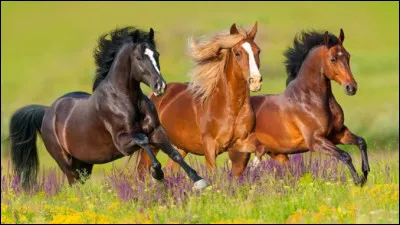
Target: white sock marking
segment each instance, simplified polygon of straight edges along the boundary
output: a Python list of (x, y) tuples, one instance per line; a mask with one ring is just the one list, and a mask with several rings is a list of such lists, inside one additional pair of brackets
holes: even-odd
[(154, 67), (159, 74), (160, 74), (160, 72), (157, 66), (157, 64), (154, 58), (154, 52), (151, 50), (147, 48), (146, 49), (144, 53), (144, 54), (148, 55)]
[(261, 76), (259, 70), (255, 61), (254, 55), (250, 44), (246, 42), (242, 44), (242, 47), (245, 49), (249, 56), (250, 73), (250, 77), (253, 78), (260, 78)]

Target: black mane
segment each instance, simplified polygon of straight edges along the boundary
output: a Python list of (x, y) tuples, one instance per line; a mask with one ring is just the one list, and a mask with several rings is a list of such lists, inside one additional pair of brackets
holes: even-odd
[[(155, 42), (154, 39), (149, 40), (149, 32), (143, 31), (131, 26), (126, 26), (128, 27), (118, 28), (110, 32), (104, 34), (99, 37), (98, 42), (98, 46), (94, 51), (94, 55), (96, 66), (97, 67), (92, 89), (94, 91), (101, 82), (101, 81), (105, 79), (116, 56), (121, 47), (125, 44), (130, 42), (134, 43), (147, 42), (155, 46)], [(107, 39), (110, 34), (111, 39)]]
[[(324, 32), (311, 31), (307, 32), (303, 31), (294, 38), (294, 46), (287, 49), (284, 53), (285, 59), (284, 63), (288, 74), (288, 77), (286, 81), (286, 86), (293, 80), (295, 79), (300, 69), (302, 64), (310, 50), (316, 46), (324, 44)], [(330, 47), (338, 44), (338, 38), (332, 34), (328, 34), (329, 38), (328, 45)]]

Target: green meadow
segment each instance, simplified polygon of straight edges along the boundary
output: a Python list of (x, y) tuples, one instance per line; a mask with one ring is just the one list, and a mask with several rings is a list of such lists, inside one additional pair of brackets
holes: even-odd
[[(330, 32), (337, 35), (342, 27), (345, 34), (344, 46), (351, 55), (350, 66), (359, 87), (356, 96), (347, 96), (338, 84), (333, 83), (333, 91), (345, 114), (345, 123), (353, 133), (365, 138), (370, 156), (372, 178), (384, 173), (389, 165), (393, 174), (386, 180), (374, 179), (368, 181), (369, 189), (353, 189), (351, 182), (344, 185), (308, 181), (299, 189), (292, 190), (287, 197), (271, 196), (263, 200), (258, 199), (257, 204), (268, 213), (264, 215), (257, 213), (255, 204), (244, 213), (232, 213), (240, 210), (235, 201), (225, 202), (216, 193), (207, 193), (215, 199), (221, 200), (220, 204), (213, 205), (204, 197), (193, 197), (202, 204), (191, 205), (198, 217), (187, 222), (257, 222), (261, 223), (288, 222), (319, 222), (314, 217), (317, 212), (321, 222), (335, 222), (348, 223), (361, 222), (398, 223), (398, 180), (399, 102), (399, 2), (242, 2), (1, 2), (1, 163), (5, 166), (11, 157), (6, 140), (11, 114), (19, 108), (29, 104), (39, 104), (50, 105), (59, 96), (72, 91), (85, 91), (90, 93), (95, 70), (93, 51), (100, 35), (117, 27), (136, 26), (145, 30), (154, 29), (160, 58), (161, 72), (167, 82), (189, 82), (188, 72), (194, 64), (186, 54), (187, 41), (190, 36), (198, 37), (229, 29), (233, 22), (249, 30), (257, 20), (259, 24), (255, 41), (262, 51), (260, 56), (261, 64), (260, 71), (263, 77), (262, 91), (251, 94), (280, 93), (285, 89), (286, 74), (283, 62), (283, 53), (293, 42), (295, 35), (303, 30), (313, 29)], [(9, 193), (6, 201), (2, 199), (2, 224), (3, 220), (3, 207), (12, 223), (63, 221), (50, 211), (39, 220), (33, 220), (35, 211), (31, 210), (25, 221), (12, 219), (13, 200), (22, 205), (30, 200), (25, 196), (20, 197)], [(89, 200), (102, 190), (91, 184), (103, 179), (103, 170), (109, 171), (113, 163), (94, 166), (94, 180), (84, 187)], [(90, 206), (58, 205), (75, 192), (66, 187), (47, 204), (50, 208), (56, 205), (69, 208), (73, 211), (91, 210)], [(41, 169), (58, 168), (56, 163), (46, 151), (43, 145), (39, 140), (39, 157)], [(159, 222), (186, 222), (179, 206), (161, 215)], [(359, 149), (351, 146), (340, 146), (354, 157), (356, 169), (360, 171)], [(331, 216), (340, 214), (343, 207), (353, 213), (351, 219), (336, 220)], [(225, 205), (233, 206), (231, 214), (211, 214), (212, 210), (218, 210)], [(327, 208), (319, 208), (311, 204), (321, 202), (322, 197), (330, 198), (335, 204), (325, 203)], [(290, 208), (283, 213), (271, 213), (280, 203)], [(115, 196), (106, 193), (104, 199), (92, 200), (118, 202)], [(110, 202), (101, 206), (102, 214), (112, 217), (117, 215), (107, 213)], [(372, 193), (383, 193), (371, 202), (367, 201), (373, 188), (378, 188)], [(41, 196), (34, 196), (32, 206), (43, 204)], [(225, 153), (218, 157), (218, 165), (224, 164), (227, 158)], [(162, 165), (166, 164), (167, 157), (162, 152), (158, 156)], [(297, 211), (290, 207), (291, 202), (306, 211)], [(118, 168), (122, 167), (125, 159), (114, 161)], [(149, 216), (160, 210), (152, 205)], [(195, 158), (204, 163), (203, 157), (191, 156), (187, 160)], [(308, 204), (302, 202), (307, 201), (306, 194), (312, 195)], [(325, 194), (318, 192), (318, 188), (328, 190)], [(148, 94), (150, 89), (142, 85), (143, 90)], [(127, 203), (114, 203), (120, 207)], [(338, 191), (330, 190), (332, 184)], [(202, 217), (203, 208), (208, 210)], [(130, 206), (132, 210), (139, 206)], [(141, 223), (148, 221), (142, 218)], [(346, 175), (350, 177), (346, 167)], [(388, 194), (384, 191), (393, 190)], [(350, 195), (351, 190), (356, 194)], [(158, 222), (153, 219), (149, 222)], [(176, 219), (166, 220), (171, 217)]]

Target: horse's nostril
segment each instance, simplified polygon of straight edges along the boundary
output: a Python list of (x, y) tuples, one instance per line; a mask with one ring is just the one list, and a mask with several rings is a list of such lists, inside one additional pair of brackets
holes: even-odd
[(158, 81), (155, 85), (155, 89), (157, 92), (160, 88), (160, 85)]
[(252, 79), (251, 77), (249, 80), (249, 83), (253, 83), (254, 81), (253, 77)]

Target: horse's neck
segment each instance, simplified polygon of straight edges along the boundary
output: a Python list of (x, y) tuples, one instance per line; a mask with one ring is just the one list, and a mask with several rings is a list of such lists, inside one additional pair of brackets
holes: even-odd
[(222, 100), (221, 104), (225, 105), (228, 110), (234, 113), (238, 113), (238, 111), (242, 108), (244, 103), (249, 103), (248, 99), (250, 94), (248, 84), (246, 80), (244, 79), (241, 71), (239, 68), (235, 68), (233, 64), (233, 59), (228, 54), (227, 64), (224, 70), (224, 74), (219, 81), (216, 87), (216, 91), (213, 97), (220, 101)]
[(324, 74), (322, 67), (322, 61), (318, 55), (318, 52), (317, 52), (307, 57), (303, 63), (300, 70), (297, 78), (292, 82), (294, 83), (291, 87), (296, 89), (296, 92), (300, 91), (301, 92), (309, 93), (313, 93), (315, 97), (319, 98), (322, 100), (329, 100), (333, 95), (331, 87), (331, 82)]
[(130, 64), (131, 64), (129, 54), (129, 47), (124, 47), (117, 56), (114, 61), (112, 65), (109, 73), (107, 79), (111, 86), (114, 91), (121, 97), (127, 97), (133, 101), (136, 101), (142, 92), (140, 88), (140, 83), (134, 79), (131, 75)]

